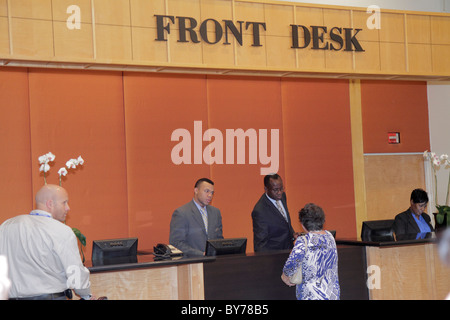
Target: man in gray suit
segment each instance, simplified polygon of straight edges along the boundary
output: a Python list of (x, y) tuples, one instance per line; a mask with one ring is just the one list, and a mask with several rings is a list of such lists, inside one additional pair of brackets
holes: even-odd
[(170, 227), (170, 232), (169, 243), (182, 251), (186, 255), (204, 255), (207, 240), (212, 239), (223, 239), (222, 228), (222, 220), (220, 210), (210, 205), (214, 194), (214, 183), (210, 179), (202, 178), (197, 181), (194, 187), (194, 195), (193, 200), (175, 210), (172, 216)]

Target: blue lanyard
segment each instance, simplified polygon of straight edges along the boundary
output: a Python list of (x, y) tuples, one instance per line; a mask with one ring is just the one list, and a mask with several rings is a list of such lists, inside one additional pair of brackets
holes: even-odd
[(51, 218), (52, 216), (48, 214), (45, 214), (34, 211), (30, 212), (30, 215), (37, 216), (41, 216)]

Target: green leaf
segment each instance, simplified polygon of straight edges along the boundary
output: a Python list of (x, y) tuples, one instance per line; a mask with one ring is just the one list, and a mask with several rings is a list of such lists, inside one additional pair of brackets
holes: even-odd
[(436, 216), (436, 221), (438, 224), (442, 224), (444, 220), (444, 213), (439, 212)]
[(83, 246), (85, 247), (86, 245), (86, 237), (81, 233), (79, 229), (75, 228), (72, 228), (73, 231), (78, 239), (82, 245)]

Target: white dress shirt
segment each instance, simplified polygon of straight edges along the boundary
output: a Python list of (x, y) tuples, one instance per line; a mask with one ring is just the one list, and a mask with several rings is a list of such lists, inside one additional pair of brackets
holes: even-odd
[(265, 192), (266, 197), (271, 201), (276, 208), (280, 211), (277, 204), (278, 201), (280, 205), (283, 211), (284, 212), (280, 212), (280, 213), (284, 218), (287, 222), (288, 221), (286, 208), (284, 206), (281, 200), (277, 200), (273, 199), (266, 193)]
[(10, 298), (27, 297), (61, 292), (69, 288), (74, 289), (75, 293), (83, 297), (90, 295), (89, 270), (83, 266), (78, 249), (77, 239), (71, 228), (55, 219), (47, 212), (39, 210), (34, 210), (28, 215), (20, 215), (4, 222), (0, 227), (0, 255), (7, 256), (9, 276), (12, 284), (9, 294)]

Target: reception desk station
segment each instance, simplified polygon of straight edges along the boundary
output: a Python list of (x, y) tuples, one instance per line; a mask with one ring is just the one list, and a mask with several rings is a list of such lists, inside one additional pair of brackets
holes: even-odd
[[(102, 263), (88, 261), (86, 265), (91, 273), (91, 287), (94, 294), (100, 296), (106, 296), (111, 300), (296, 300), (295, 287), (288, 287), (280, 279), (282, 269), (290, 251), (284, 250), (266, 253), (235, 254), (215, 256), (158, 258), (149, 251), (141, 251), (136, 256), (121, 258)], [(355, 239), (336, 239), (338, 254), (338, 268), (341, 293), (340, 300), (443, 300), (450, 291), (450, 269), (442, 264), (437, 253), (437, 240), (434, 234), (428, 234), (423, 238), (413, 236), (401, 239), (385, 238), (365, 240)]]
[[(91, 273), (91, 288), (93, 293), (98, 296), (106, 296), (110, 300), (265, 300), (295, 300), (295, 287), (288, 287), (280, 279), (283, 266), (291, 251), (285, 250), (268, 253), (254, 253), (227, 255), (212, 257), (176, 257), (164, 259), (159, 259), (149, 252), (144, 251), (132, 258), (122, 258), (94, 265), (90, 260), (86, 264)], [(365, 251), (363, 246), (340, 245), (338, 249), (339, 261), (339, 273), (341, 288), (341, 299), (346, 300), (369, 299), (368, 292), (366, 285), (366, 273)]]
[(365, 252), (367, 268), (367, 288), (370, 300), (442, 300), (450, 293), (450, 268), (446, 266), (440, 261), (437, 250), (437, 239), (434, 233), (427, 234), (408, 235), (405, 237), (372, 239), (368, 241), (354, 240), (336, 240), (338, 245), (360, 246), (364, 248)]
[[(447, 119), (450, 72), (450, 13), (406, 10), (357, 6), (313, 4), (289, 0), (118, 0), (50, 1), (0, 0), (0, 94), (2, 98), (0, 147), (4, 154), (4, 171), (0, 186), (4, 207), (0, 214), (0, 223), (35, 208), (35, 196), (44, 181), (61, 184), (71, 196), (67, 226), (78, 229), (87, 238), (85, 253), (91, 253), (93, 240), (136, 237), (142, 250), (160, 242), (169, 243), (171, 217), (176, 209), (191, 200), (195, 181), (203, 176), (214, 181), (216, 188), (212, 205), (221, 211), (224, 237), (247, 237), (247, 254), (209, 257), (174, 257), (160, 261), (150, 252), (141, 252), (129, 261), (99, 264), (87, 262), (93, 295), (123, 300), (295, 299), (295, 288), (285, 286), (280, 277), (288, 251), (259, 254), (253, 252), (252, 208), (264, 192), (263, 176), (275, 172), (283, 178), (293, 230), (303, 230), (296, 213), (309, 201), (322, 207), (326, 215), (325, 228), (337, 231), (341, 299), (443, 299), (450, 290), (450, 271), (439, 263), (434, 239), (380, 242), (356, 240), (362, 221), (392, 219), (394, 214), (405, 210), (411, 190), (418, 187), (427, 189), (428, 164), (424, 167), (423, 151), (446, 145), (447, 127), (437, 121)], [(62, 178), (57, 169), (76, 156), (82, 156), (86, 164)], [(48, 175), (40, 170), (39, 157), (49, 151), (57, 156)], [(388, 135), (398, 133), (398, 143), (389, 143)]]

